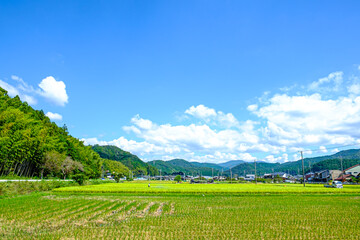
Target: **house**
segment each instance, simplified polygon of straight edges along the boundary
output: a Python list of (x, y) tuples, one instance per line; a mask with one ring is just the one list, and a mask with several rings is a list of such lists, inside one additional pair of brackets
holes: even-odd
[(220, 181), (225, 181), (226, 179), (226, 177), (222, 176), (216, 176), (212, 179)]
[(263, 177), (265, 179), (272, 179), (273, 177), (273, 175), (271, 174), (264, 174)]
[(323, 171), (315, 172), (314, 174), (313, 181), (318, 182), (327, 182), (331, 177), (330, 170), (321, 170)]
[(311, 172), (307, 173), (305, 175), (305, 180), (309, 182), (314, 180), (315, 173)]
[(244, 179), (244, 180), (249, 181), (254, 181), (255, 179), (255, 175), (253, 174), (247, 174)]
[(290, 176), (290, 175), (284, 172), (276, 172), (272, 174), (273, 176), (273, 178), (278, 177), (282, 178), (284, 180), (288, 179)]
[(350, 182), (352, 180), (352, 176), (354, 175), (348, 174), (342, 174), (342, 175), (334, 180), (339, 181), (344, 181), (342, 182), (346, 181)]
[(335, 180), (337, 178), (341, 176), (342, 172), (343, 171), (337, 170), (330, 170), (331, 180)]
[(356, 165), (344, 170), (345, 175), (346, 174), (350, 174), (354, 176), (357, 176), (360, 172), (360, 164), (358, 164)]

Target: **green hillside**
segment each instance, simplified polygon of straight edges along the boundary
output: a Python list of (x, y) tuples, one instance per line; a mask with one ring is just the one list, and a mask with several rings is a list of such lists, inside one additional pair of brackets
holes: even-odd
[[(344, 150), (332, 155), (310, 158), (304, 158), (304, 164), (306, 172), (311, 171), (317, 171), (326, 169), (333, 170), (341, 169), (340, 157), (343, 159), (343, 170), (354, 165), (360, 163), (360, 149), (351, 149), (349, 150)], [(287, 162), (282, 164), (278, 163), (269, 163), (259, 162), (256, 164), (257, 168), (257, 174), (261, 175), (265, 173), (280, 172), (288, 172), (294, 175), (302, 172), (302, 164), (301, 159), (297, 161)], [(255, 166), (253, 162), (249, 163), (243, 163), (236, 166), (231, 169), (233, 174), (241, 175), (248, 174), (254, 174)], [(230, 171), (228, 170), (223, 174), (230, 175)]]
[(157, 169), (154, 167), (144, 162), (139, 158), (137, 156), (123, 150), (115, 146), (104, 146), (96, 145), (92, 147), (92, 149), (99, 154), (101, 158), (109, 159), (120, 162), (130, 169), (132, 171), (133, 171), (134, 176), (149, 175), (147, 174), (153, 175), (157, 175), (158, 173)]
[(215, 164), (207, 163), (189, 162), (185, 160), (181, 159), (175, 159), (167, 161), (160, 160), (156, 160), (148, 162), (151, 165), (155, 167), (160, 170), (164, 174), (170, 174), (180, 172), (184, 172), (188, 174), (195, 175), (201, 174), (202, 175), (212, 176), (212, 172), (214, 175), (218, 175), (219, 172), (221, 172), (221, 167)]
[(83, 173), (89, 177), (95, 178), (100, 176), (101, 170), (102, 160), (99, 155), (92, 150), (91, 147), (84, 146), (83, 142), (75, 138), (70, 135), (66, 126), (60, 128), (46, 116), (42, 110), (35, 110), (25, 102), (23, 103), (18, 96), (13, 98), (9, 97), (4, 89), (0, 88), (0, 176), (7, 176), (36, 177), (47, 176), (67, 177), (77, 173)]
[(245, 162), (244, 160), (230, 160), (232, 161), (228, 161), (223, 163), (219, 163), (218, 165), (223, 168), (227, 170), (228, 169), (236, 166), (242, 163), (246, 163)]
[[(341, 170), (341, 160), (338, 158), (333, 158), (335, 159), (330, 159), (324, 160), (315, 164), (311, 166), (311, 170), (314, 171), (319, 171), (325, 169), (331, 169), (335, 170), (337, 169)], [(343, 170), (344, 170), (357, 164), (360, 164), (360, 158), (354, 159), (348, 159), (346, 158), (342, 160), (343, 168), (342, 166)]]

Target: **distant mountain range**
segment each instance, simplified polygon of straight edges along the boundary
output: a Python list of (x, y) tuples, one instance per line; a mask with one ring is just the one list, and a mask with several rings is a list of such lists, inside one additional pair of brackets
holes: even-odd
[(212, 174), (217, 175), (221, 172), (222, 167), (216, 164), (208, 163), (190, 162), (183, 159), (175, 159), (167, 161), (159, 160), (154, 160), (147, 163), (155, 167), (165, 175), (166, 174), (178, 173), (180, 172), (192, 175), (199, 175), (199, 174), (203, 175), (212, 176)]
[(240, 160), (233, 160), (226, 162), (217, 164), (222, 167), (226, 170), (234, 167), (240, 164), (245, 163), (246, 163), (246, 161)]
[[(233, 160), (219, 164), (209, 163), (192, 162), (182, 159), (175, 159), (167, 161), (161, 160), (155, 160), (148, 162), (143, 162), (139, 157), (114, 146), (102, 146), (96, 145), (92, 147), (102, 158), (118, 161), (122, 163), (135, 173), (135, 175), (147, 174), (156, 175), (160, 173), (163, 175), (175, 174), (180, 172), (192, 175), (198, 175), (215, 176), (220, 174), (228, 176), (230, 175), (230, 168), (232, 174), (242, 176), (245, 174), (254, 174), (255, 168), (254, 162), (247, 162), (243, 160)], [(340, 159), (342, 159), (342, 168), (345, 169), (360, 163), (360, 149), (351, 149), (338, 152), (336, 154), (324, 156), (304, 159), (305, 171), (317, 171), (327, 169), (332, 170), (341, 169), (341, 163)], [(302, 165), (301, 160), (283, 163), (270, 163), (262, 161), (256, 161), (257, 173), (258, 175), (275, 172), (286, 172), (294, 175), (302, 172)]]
[[(312, 171), (317, 171), (326, 169), (333, 170), (341, 170), (341, 158), (343, 165), (343, 169), (345, 169), (360, 163), (360, 149), (351, 149), (349, 150), (344, 150), (332, 155), (310, 158), (304, 158), (305, 172)], [(257, 174), (260, 174), (276, 172), (287, 172), (294, 175), (295, 174), (302, 173), (302, 164), (301, 160), (283, 163), (276, 163), (256, 162)], [(239, 175), (250, 174), (254, 174), (255, 166), (253, 162), (251, 163), (242, 163), (236, 166), (231, 169), (233, 175), (235, 174)], [(224, 175), (230, 175), (230, 170), (226, 170)]]
[[(229, 176), (230, 174), (230, 168), (233, 175), (254, 174), (255, 168), (254, 162), (248, 162), (241, 160), (234, 160), (218, 164), (210, 163), (189, 162), (183, 159), (174, 159), (169, 161), (155, 160), (148, 163), (158, 169), (164, 174), (170, 174), (178, 172), (185, 172), (193, 175), (197, 175), (201, 172), (202, 175), (206, 175), (208, 176), (221, 174)], [(349, 150), (344, 150), (332, 155), (310, 158), (304, 158), (305, 171), (318, 171), (326, 169), (332, 170), (341, 169), (341, 163), (340, 159), (342, 159), (343, 169), (345, 169), (360, 163), (360, 149), (351, 149)], [(283, 163), (269, 163), (262, 161), (256, 161), (257, 173), (258, 175), (266, 173), (279, 172), (287, 172), (294, 175), (302, 172), (302, 164), (301, 160)]]

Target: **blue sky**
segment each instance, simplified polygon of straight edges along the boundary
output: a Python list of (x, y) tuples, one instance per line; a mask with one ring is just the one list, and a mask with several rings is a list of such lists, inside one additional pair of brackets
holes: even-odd
[(306, 155), (328, 154), (341, 149), (332, 147), (358, 144), (360, 133), (360, 60), (359, 1), (132, 1), (0, 1), (0, 86), (7, 89), (12, 96), (17, 94), (36, 109), (42, 109), (60, 126), (66, 123), (71, 134), (89, 144), (112, 144), (138, 155), (145, 160), (180, 158), (199, 161), (218, 162), (235, 159), (277, 161), (281, 162), (298, 159), (297, 151), (303, 149), (316, 149)]

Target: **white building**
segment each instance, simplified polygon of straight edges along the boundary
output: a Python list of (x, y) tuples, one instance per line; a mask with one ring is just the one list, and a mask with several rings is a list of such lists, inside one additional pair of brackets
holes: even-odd
[(360, 172), (360, 164), (358, 164), (356, 165), (351, 167), (345, 170), (345, 174), (350, 174), (354, 176), (357, 176)]

